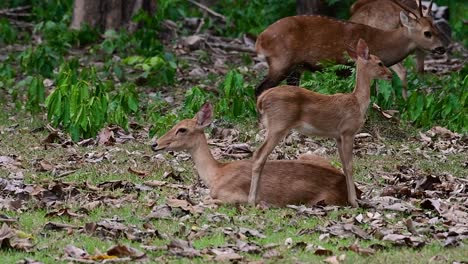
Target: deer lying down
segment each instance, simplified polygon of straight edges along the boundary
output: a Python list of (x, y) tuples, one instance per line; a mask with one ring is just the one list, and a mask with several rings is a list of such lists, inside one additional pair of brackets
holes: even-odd
[(343, 169), (346, 176), (347, 184), (348, 201), (354, 208), (358, 206), (356, 199), (352, 169), (352, 161), (354, 137), (364, 123), (370, 99), (370, 86), (373, 79), (391, 79), (391, 72), (378, 57), (369, 54), (368, 46), (364, 40), (359, 39), (355, 53), (349, 50), (350, 55), (356, 62), (356, 83), (354, 91), (348, 94), (323, 95), (295, 86), (281, 86), (264, 92), (257, 100), (257, 110), (261, 117), (261, 121), (266, 129), (266, 137), (264, 142), (253, 155), (252, 182), (249, 197), (249, 203), (255, 203), (257, 194), (257, 188), (262, 188), (262, 184), (269, 175), (263, 173), (263, 167), (269, 155), (280, 141), (287, 135), (290, 130), (295, 129), (306, 135), (312, 135), (328, 137), (336, 140), (339, 155), (343, 165)]
[[(204, 128), (212, 122), (212, 108), (210, 104), (205, 104), (194, 118), (181, 121), (151, 146), (154, 151), (187, 151), (191, 154), (200, 177), (209, 188), (211, 197), (226, 203), (247, 203), (251, 182), (252, 160), (244, 160), (227, 163), (221, 163), (215, 160), (210, 152), (204, 132)], [(300, 160), (286, 160), (267, 162), (264, 169), (265, 177), (262, 179), (257, 198), (258, 202), (263, 201), (274, 206), (284, 206), (288, 204), (299, 204), (314, 205), (323, 200), (327, 205), (347, 205), (347, 192), (346, 179), (340, 171), (330, 165), (328, 161), (317, 156), (306, 155)]]
[(255, 47), (257, 54), (265, 57), (269, 67), (267, 76), (256, 88), (255, 93), (257, 97), (264, 91), (277, 85), (286, 78), (289, 85), (298, 86), (302, 69), (307, 69), (313, 71), (320, 70), (323, 62), (332, 62), (340, 64), (347, 64), (347, 59), (344, 54), (349, 47), (355, 47), (360, 37), (367, 42), (371, 53), (379, 57), (385, 66), (391, 66), (401, 61), (417, 49), (440, 54), (446, 53), (442, 41), (440, 32), (434, 26), (430, 17), (424, 17), (398, 2), (398, 0), (392, 1), (406, 11), (399, 12), (399, 19), (403, 26), (392, 30), (384, 30), (361, 24), (320, 16), (295, 16), (283, 18), (274, 23), (267, 28), (258, 36)]

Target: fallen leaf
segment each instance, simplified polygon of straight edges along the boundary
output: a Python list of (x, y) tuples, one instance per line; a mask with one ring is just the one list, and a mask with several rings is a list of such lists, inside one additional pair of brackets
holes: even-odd
[(350, 250), (364, 256), (369, 256), (375, 254), (375, 250), (371, 248), (362, 248), (357, 244), (353, 244), (348, 247), (349, 251)]
[(155, 206), (152, 210), (146, 217), (146, 219), (171, 219), (172, 217), (171, 209), (169, 206), (165, 205), (158, 205), (160, 206)]
[(108, 127), (104, 127), (99, 133), (98, 138), (98, 145), (101, 146), (108, 146), (114, 144), (115, 142), (114, 132)]
[(44, 225), (44, 230), (48, 230), (55, 231), (67, 229), (78, 229), (78, 227), (73, 225), (61, 223), (51, 222), (49, 222)]
[(261, 256), (266, 259), (277, 258), (281, 256), (281, 255), (278, 251), (274, 249), (269, 249), (271, 250), (268, 250)]
[(210, 252), (215, 255), (215, 261), (225, 262), (226, 261), (236, 261), (244, 259), (242, 258), (244, 257), (234, 252), (234, 250), (230, 248), (226, 248), (224, 249), (211, 249)]
[(110, 256), (116, 256), (120, 258), (129, 257), (132, 259), (140, 259), (144, 257), (145, 257), (145, 253), (142, 252), (135, 249), (134, 248), (123, 245), (116, 245), (107, 250), (107, 254)]
[(333, 255), (333, 251), (324, 248), (319, 246), (315, 249), (314, 254), (320, 256), (329, 256)]
[(246, 228), (241, 227), (240, 229), (239, 227), (239, 232), (244, 235), (248, 237), (266, 238), (267, 237), (258, 231), (258, 230)]
[(130, 168), (129, 166), (128, 171), (139, 176), (145, 177), (145, 176), (149, 175), (149, 172), (135, 169), (131, 167)]
[(185, 240), (175, 239), (170, 242), (167, 246), (168, 249), (171, 254), (184, 257), (190, 258), (202, 256), (199, 250), (194, 249), (190, 242)]
[(344, 262), (346, 255), (343, 254), (338, 257), (336, 256), (327, 257), (329, 258), (324, 259), (324, 262), (331, 264), (339, 264), (343, 262)]
[(29, 252), (34, 246), (31, 241), (32, 237), (30, 234), (25, 233), (20, 230), (13, 229), (9, 227), (5, 222), (0, 229), (0, 248), (14, 249)]
[(70, 257), (80, 259), (88, 258), (89, 256), (89, 254), (84, 250), (80, 248), (76, 247), (72, 245), (67, 245), (64, 250), (65, 254)]
[(180, 208), (185, 211), (187, 211), (193, 214), (199, 214), (203, 212), (204, 211), (203, 207), (197, 205), (193, 205), (186, 200), (176, 199), (167, 199), (166, 204), (167, 202), (167, 205), (173, 208)]
[(39, 163), (39, 171), (50, 172), (51, 172), (55, 169), (55, 165), (54, 165), (48, 161), (46, 160), (41, 160)]

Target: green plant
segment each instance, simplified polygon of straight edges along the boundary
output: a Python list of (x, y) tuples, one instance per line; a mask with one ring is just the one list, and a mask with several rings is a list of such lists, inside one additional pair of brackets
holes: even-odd
[(35, 47), (29, 47), (19, 55), (19, 59), (21, 68), (26, 74), (31, 75), (40, 74), (44, 77), (48, 78), (52, 76), (54, 68), (59, 64), (61, 58), (56, 52), (56, 51), (47, 45), (41, 44)]
[[(343, 65), (331, 65), (333, 66), (325, 67), (322, 71), (318, 71), (313, 73), (305, 72), (303, 79), (301, 83), (301, 86), (312, 90), (319, 93), (329, 94), (349, 92), (353, 90), (355, 78), (355, 68), (351, 66)], [(351, 76), (343, 78), (336, 74), (340, 72), (351, 72)]]
[[(384, 81), (381, 80), (377, 81), (378, 89), (371, 89), (371, 102), (375, 103), (385, 109), (396, 109), (400, 111), (402, 120), (407, 120), (418, 126), (427, 128), (434, 125), (438, 125), (445, 126), (453, 130), (465, 132), (468, 130), (468, 88), (468, 73), (468, 66), (459, 72), (455, 72), (449, 75), (442, 76), (428, 75), (425, 77), (418, 76), (414, 71), (409, 71), (409, 87), (410, 95), (407, 101), (403, 100), (401, 94), (401, 83), (395, 75), (392, 82)], [(341, 65), (336, 65), (325, 68), (323, 71), (311, 73), (305, 73), (301, 85), (314, 91), (319, 93), (328, 94), (351, 92), (354, 86), (355, 80), (355, 71), (353, 67)], [(351, 71), (353, 76), (343, 78), (337, 77), (337, 72), (342, 70)]]
[(0, 89), (5, 88), (11, 87), (14, 82), (14, 79), (15, 75), (13, 69), (11, 65), (6, 63), (0, 63)]
[(187, 91), (185, 95), (184, 106), (183, 108), (186, 113), (186, 115), (192, 115), (198, 112), (202, 105), (206, 102), (212, 99), (212, 97), (209, 93), (197, 86), (187, 90)]
[(23, 87), (27, 87), (27, 96), (26, 109), (33, 114), (39, 113), (42, 109), (45, 101), (45, 88), (43, 82), (43, 78), (40, 76), (29, 76), (22, 80), (14, 87), (18, 90)]
[(107, 123), (115, 123), (126, 128), (128, 123), (128, 115), (138, 111), (138, 96), (133, 85), (123, 85), (118, 93), (114, 96), (109, 95), (109, 90), (112, 86), (110, 82), (104, 82), (97, 76), (95, 68), (77, 70), (77, 61), (72, 61), (64, 64), (61, 68), (57, 80), (57, 88), (46, 98), (46, 104), (48, 112), (48, 118), (54, 126), (61, 126), (70, 133), (73, 140), (77, 141), (81, 137), (87, 138), (95, 136), (102, 127)]
[(219, 90), (220, 94), (220, 99), (216, 102), (215, 109), (217, 116), (223, 117), (229, 119), (239, 119), (248, 117), (252, 117), (256, 115), (254, 88), (250, 85), (245, 83), (242, 75), (238, 71), (232, 70), (228, 72), (224, 81), (220, 86)]
[(52, 21), (47, 21), (38, 23), (34, 28), (34, 32), (41, 35), (44, 39), (48, 46), (52, 47), (61, 54), (65, 53), (68, 50), (74, 45), (84, 45), (95, 42), (99, 39), (99, 32), (95, 29), (90, 28), (88, 25), (84, 25), (80, 30), (69, 29), (69, 19), (66, 17), (60, 21), (56, 22)]
[(15, 42), (18, 34), (16, 28), (11, 25), (8, 20), (4, 19), (0, 19), (0, 45), (11, 44)]
[(402, 117), (414, 123), (415, 125), (427, 128), (436, 124), (446, 127), (453, 130), (464, 132), (468, 132), (468, 88), (468, 81), (467, 66), (465, 70), (437, 78), (429, 78), (427, 81), (423, 79), (423, 89), (413, 90), (407, 102), (404, 106), (404, 110)]
[(174, 57), (170, 54), (166, 53), (163, 57), (159, 55), (147, 58), (140, 56), (130, 56), (123, 60), (124, 64), (132, 66), (136, 69), (143, 72), (138, 76), (148, 81), (150, 85), (169, 85), (173, 83), (177, 67)]
[(258, 34), (264, 30), (268, 26), (277, 20), (283, 17), (290, 16), (295, 14), (295, 1), (291, 0), (284, 1), (268, 0), (222, 0), (217, 2), (216, 7), (219, 12), (226, 16), (228, 27), (227, 29), (218, 27), (215, 28), (219, 34), (231, 36), (237, 36), (245, 33)]
[(139, 100), (137, 91), (134, 84), (125, 84), (118, 88), (119, 91), (116, 95), (112, 97), (108, 110), (108, 117), (107, 122), (117, 124), (126, 129), (128, 129), (128, 114), (133, 113), (137, 113), (139, 108)]

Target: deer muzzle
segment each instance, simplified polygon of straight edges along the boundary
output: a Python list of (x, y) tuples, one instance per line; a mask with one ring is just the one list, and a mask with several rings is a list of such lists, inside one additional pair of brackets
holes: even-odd
[(443, 47), (442, 46), (438, 47), (432, 50), (433, 53), (438, 54), (440, 55), (445, 53), (446, 51), (447, 50)]

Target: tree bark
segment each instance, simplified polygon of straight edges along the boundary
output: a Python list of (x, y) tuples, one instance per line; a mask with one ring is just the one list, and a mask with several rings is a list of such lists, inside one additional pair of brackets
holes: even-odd
[(325, 15), (326, 13), (326, 5), (323, 0), (296, 0), (296, 13), (299, 15)]
[(111, 29), (117, 29), (121, 27), (126, 27), (131, 31), (135, 30), (137, 26), (131, 20), (132, 16), (136, 14), (140, 10), (144, 10), (152, 14), (156, 11), (156, 0), (75, 0), (74, 4), (72, 21), (70, 27), (74, 29), (80, 29), (85, 23), (94, 28)]

